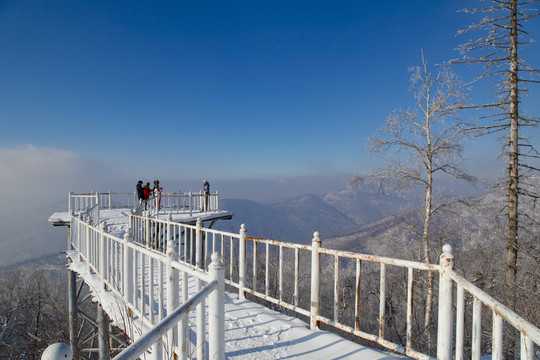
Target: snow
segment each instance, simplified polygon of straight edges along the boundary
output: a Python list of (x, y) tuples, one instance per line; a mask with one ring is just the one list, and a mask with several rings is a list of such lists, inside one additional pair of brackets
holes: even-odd
[(298, 319), (271, 310), (261, 305), (245, 300), (239, 300), (237, 296), (226, 293), (225, 320), (226, 354), (228, 359), (395, 359), (399, 357), (356, 344), (327, 331), (314, 331), (309, 329), (309, 325)]
[[(239, 299), (238, 295), (226, 292), (225, 297), (225, 350), (227, 359), (361, 359), (396, 359), (405, 357), (398, 355), (384, 352), (356, 344), (328, 331), (316, 330), (311, 330), (308, 324), (300, 320), (269, 309), (259, 304)], [(88, 284), (92, 292), (93, 300), (101, 303), (103, 308), (114, 324), (126, 330), (129, 335), (136, 339), (149, 330), (142, 323), (140, 318), (135, 317), (127, 324), (126, 306), (120, 294), (113, 290), (102, 290), (101, 285), (101, 280), (99, 276), (88, 271), (87, 264), (79, 259), (77, 251), (71, 250), (66, 253), (72, 261), (68, 267), (74, 271)], [(99, 214), (108, 224), (109, 233), (119, 237), (123, 236), (128, 224), (129, 212), (114, 211), (103, 211)], [(194, 292), (194, 281), (190, 281), (190, 293)], [(190, 316), (190, 324), (195, 323), (194, 312)], [(62, 217), (56, 214), (56, 218)]]

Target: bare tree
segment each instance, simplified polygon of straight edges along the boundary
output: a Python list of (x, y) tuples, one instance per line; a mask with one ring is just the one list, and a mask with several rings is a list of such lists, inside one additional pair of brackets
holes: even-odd
[(520, 218), (524, 213), (520, 213), (519, 198), (524, 195), (538, 198), (538, 193), (527, 183), (527, 170), (539, 171), (532, 163), (540, 156), (521, 133), (526, 127), (538, 127), (538, 119), (526, 117), (521, 104), (523, 93), (528, 91), (524, 84), (531, 82), (539, 82), (534, 80), (538, 73), (537, 69), (527, 66), (519, 54), (523, 46), (530, 42), (527, 38), (528, 34), (524, 27), (526, 21), (537, 16), (539, 12), (528, 7), (540, 0), (490, 0), (485, 8), (465, 9), (464, 12), (475, 14), (480, 13), (484, 17), (478, 22), (459, 32), (464, 33), (479, 31), (486, 35), (462, 44), (459, 49), (463, 55), (463, 60), (454, 60), (453, 63), (476, 63), (483, 66), (483, 71), (476, 80), (491, 78), (495, 80), (494, 86), (496, 91), (492, 102), (475, 106), (477, 108), (487, 108), (494, 111), (486, 118), (490, 120), (488, 124), (474, 129), (479, 135), (501, 132), (504, 146), (504, 156), (507, 161), (508, 172), (505, 181), (508, 196), (507, 207), (507, 241), (506, 286), (510, 289), (506, 301), (508, 306), (515, 308), (515, 293), (518, 255), (521, 246), (519, 238)]
[(0, 280), (0, 358), (21, 358), (25, 357), (38, 358), (42, 351), (49, 345), (59, 341), (66, 342), (66, 336), (64, 331), (67, 327), (67, 312), (64, 288), (40, 271), (36, 271), (31, 274), (17, 270), (12, 270), (4, 275)]
[[(457, 116), (457, 109), (464, 105), (466, 91), (461, 81), (452, 71), (444, 67), (434, 75), (429, 72), (427, 64), (422, 55), (422, 66), (411, 68), (411, 88), (416, 100), (416, 108), (411, 110), (397, 110), (387, 117), (385, 124), (369, 142), (369, 151), (385, 161), (385, 166), (366, 175), (354, 176), (350, 183), (354, 189), (363, 186), (376, 187), (379, 193), (391, 192), (405, 194), (418, 187), (424, 188), (423, 228), (419, 232), (423, 248), (422, 261), (431, 263), (430, 226), (433, 216), (447, 201), (442, 203), (434, 199), (434, 188), (435, 175), (439, 173), (448, 177), (472, 182), (476, 180), (463, 170), (461, 153), (465, 125)], [(433, 280), (432, 274), (428, 280), (428, 293), (426, 301), (425, 326), (429, 326), (431, 321), (432, 287)]]

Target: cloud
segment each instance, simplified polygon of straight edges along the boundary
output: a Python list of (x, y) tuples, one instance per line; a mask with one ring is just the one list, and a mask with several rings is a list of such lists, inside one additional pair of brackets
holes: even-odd
[[(67, 207), (67, 196), (70, 190), (81, 194), (92, 191), (134, 191), (136, 181), (140, 178), (146, 181), (151, 181), (155, 175), (149, 177), (148, 173), (166, 173), (165, 167), (152, 171), (145, 167), (136, 170), (141, 174), (133, 175), (133, 170), (121, 163), (111, 165), (112, 162), (100, 161), (85, 157), (75, 152), (49, 147), (38, 147), (30, 144), (13, 148), (0, 148), (0, 182), (4, 189), (0, 198), (0, 214), (9, 212), (33, 209), (59, 201), (65, 201)], [(275, 201), (308, 193), (324, 193), (330, 190), (344, 189), (352, 174), (325, 174), (327, 175), (288, 177), (258, 178), (239, 177), (234, 179), (216, 176), (209, 178), (213, 191), (218, 190), (224, 198), (241, 198), (267, 202)], [(180, 179), (174, 177), (158, 176), (168, 191), (198, 191), (202, 188), (201, 179), (193, 180), (187, 176)]]
[(38, 147), (31, 145), (25, 145), (15, 148), (0, 148), (0, 182), (4, 189), (0, 198), (3, 209), (8, 204), (12, 207), (30, 206), (37, 207), (49, 202), (64, 199), (70, 190), (87, 192), (109, 181), (111, 172), (107, 166), (73, 152), (47, 147)]

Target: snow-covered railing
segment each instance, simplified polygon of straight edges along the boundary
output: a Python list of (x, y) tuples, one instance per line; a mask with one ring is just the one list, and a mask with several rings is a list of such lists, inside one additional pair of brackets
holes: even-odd
[(101, 209), (127, 208), (131, 208), (132, 209), (138, 207), (138, 200), (136, 192), (128, 192), (120, 193), (110, 191), (106, 193), (97, 193), (100, 206)]
[[(201, 291), (183, 303), (149, 332), (133, 343), (114, 358), (116, 360), (126, 360), (137, 359), (148, 349), (156, 343), (169, 331), (173, 331), (178, 322), (183, 320), (186, 321), (190, 311), (195, 307), (204, 304), (205, 298), (209, 298), (211, 303), (224, 304), (218, 300), (223, 297), (224, 292), (222, 267), (219, 262), (219, 257), (215, 253), (210, 268), (210, 277), (214, 280), (206, 285)], [(224, 350), (223, 333), (220, 328), (220, 324), (224, 322), (224, 309), (222, 305), (221, 307), (212, 307), (209, 315), (209, 359), (224, 359)]]
[[(454, 352), (457, 359), (468, 358), (477, 359), (491, 352), (481, 348), (481, 334), (490, 331), (482, 328), (481, 307), (486, 307), (493, 312), (491, 350), (492, 359), (503, 359), (503, 321), (521, 334), (521, 359), (533, 359), (540, 342), (540, 330), (453, 271), (453, 255), (450, 245), (444, 245), (440, 265), (429, 264), (341, 251), (323, 248), (316, 232), (311, 246), (247, 237), (243, 227), (240, 232), (236, 265), (233, 257), (237, 250), (232, 250), (232, 236), (231, 238), (229, 283), (238, 287), (240, 297), (250, 294), (308, 317), (312, 328), (317, 328), (321, 322), (373, 342), (393, 351), (418, 359), (428, 359), (434, 356), (414, 349), (417, 334), (413, 334), (414, 314), (420, 311), (414, 304), (421, 298), (414, 292), (415, 276), (424, 276), (428, 272), (439, 273), (439, 294), (436, 306), (438, 310), (436, 358), (450, 360)], [(378, 291), (371, 291), (378, 299), (378, 318), (374, 321), (364, 318), (360, 308), (368, 306), (361, 294), (363, 289), (361, 285), (368, 275), (367, 281), (373, 281), (376, 275), (379, 279)], [(464, 289), (473, 296), (472, 335), (470, 341), (470, 354), (464, 357), (465, 342)], [(398, 337), (402, 340), (397, 342), (387, 338), (388, 321), (398, 307), (406, 312), (403, 325), (405, 332)], [(387, 293), (387, 287), (391, 266), (402, 277), (401, 297), (407, 300), (400, 305), (399, 300)], [(343, 291), (348, 288), (353, 295), (352, 311), (346, 312), (343, 308)], [(306, 292), (306, 286), (302, 286), (302, 277), (304, 282), (310, 282), (309, 297), (302, 308), (301, 294)], [(238, 268), (238, 282), (232, 281), (233, 265)], [(360, 330), (369, 322), (375, 324), (371, 332)], [(275, 287), (273, 296), (269, 284), (273, 279)], [(457, 301), (454, 301), (453, 290), (457, 286)], [(320, 311), (324, 308), (330, 316), (323, 316)], [(272, 259), (272, 247), (276, 248), (276, 256)], [(364, 269), (371, 265), (372, 269), (365, 275)], [(323, 256), (329, 258), (323, 266)], [(276, 275), (272, 280), (272, 266)], [(264, 292), (259, 290), (262, 281)], [(452, 331), (455, 320), (456, 332)], [(340, 316), (341, 312), (350, 316)], [(455, 306), (458, 312), (453, 313)], [(310, 275), (306, 269), (311, 269)], [(332, 297), (325, 296), (333, 293)]]
[[(210, 274), (202, 269), (202, 265), (198, 262), (194, 265), (178, 261), (178, 242), (173, 231), (174, 227), (170, 219), (166, 222), (164, 240), (165, 252), (157, 252), (134, 242), (130, 231), (121, 239), (108, 234), (106, 225), (93, 226), (91, 220), (85, 221), (81, 218), (71, 216), (70, 233), (70, 246), (77, 251), (79, 258), (86, 263), (88, 272), (99, 275), (103, 288), (117, 293), (123, 300), (123, 309), (118, 309), (121, 313), (123, 324), (119, 324), (133, 340), (138, 333), (152, 333), (152, 351), (156, 359), (171, 358), (173, 353), (175, 357), (186, 359), (192, 357), (190, 348), (188, 312), (196, 305), (196, 344), (197, 358), (202, 359), (206, 357), (204, 343), (209, 341), (209, 358), (224, 359), (224, 294), (223, 267), (218, 254), (213, 255)], [(197, 294), (188, 300), (188, 277), (193, 277)], [(208, 316), (209, 320), (208, 341), (206, 334), (205, 307), (206, 297), (208, 297)], [(163, 326), (170, 330), (163, 336)], [(179, 307), (180, 302), (191, 306)]]
[[(440, 264), (431, 264), (322, 248), (319, 233), (315, 233), (311, 246), (250, 237), (243, 225), (238, 234), (203, 228), (199, 220), (196, 225), (173, 224), (145, 217), (131, 216), (134, 241), (154, 251), (164, 252), (163, 241), (167, 226), (171, 226), (173, 235), (180, 243), (179, 258), (187, 264), (205, 264), (211, 253), (219, 251), (225, 262), (225, 282), (237, 288), (242, 299), (249, 295), (294, 312), (309, 319), (312, 329), (324, 324), (373, 342), (393, 351), (418, 359), (451, 359), (454, 352), (459, 360), (468, 352), (467, 356), (475, 359), (490, 352), (479, 348), (482, 321), (478, 309), (483, 306), (491, 310), (494, 315), (492, 339), (483, 342), (492, 344), (491, 352), (494, 359), (501, 359), (502, 335), (500, 323), (504, 319), (508, 326), (518, 330), (522, 335), (521, 359), (533, 359), (534, 347), (540, 345), (539, 330), (453, 271), (453, 256), (449, 245), (444, 245)], [(424, 312), (428, 273), (433, 274), (435, 288), (439, 286), (439, 295), (435, 297), (433, 308), (436, 341), (432, 341), (427, 329), (417, 324), (423, 322)], [(472, 295), (475, 308), (469, 326), (475, 329), (469, 339), (464, 339), (464, 289)], [(402, 334), (389, 334), (391, 326), (403, 328)], [(376, 318), (365, 318), (370, 311), (378, 313)], [(457, 302), (454, 298), (453, 288), (457, 288)], [(433, 353), (426, 349), (434, 345)], [(396, 320), (400, 311), (402, 320)]]
[(188, 214), (192, 217), (194, 213), (199, 213), (207, 211), (214, 211), (219, 210), (219, 197), (217, 192), (215, 193), (206, 195), (202, 192), (198, 193), (189, 192), (187, 193), (169, 193), (153, 194), (147, 201), (140, 203), (135, 212), (137, 215), (142, 215), (144, 209), (146, 214), (153, 216), (159, 213), (164, 214)]
[(170, 229), (172, 236), (179, 244), (179, 260), (192, 265), (200, 262), (202, 267), (206, 267), (212, 253), (217, 252), (223, 254), (222, 248), (226, 250), (238, 243), (241, 235), (233, 233), (204, 228), (200, 220), (197, 221), (196, 225), (191, 225), (180, 223), (170, 223), (166, 220), (160, 220), (144, 216), (132, 215), (130, 221), (134, 242), (154, 251), (164, 253), (166, 249), (165, 244), (165, 239), (167, 232), (167, 226), (171, 227)]
[(78, 216), (82, 215), (85, 220), (90, 219), (94, 222), (99, 222), (99, 202), (97, 193), (81, 194), (75, 194), (70, 191), (68, 201), (69, 213)]
[(105, 193), (98, 193), (76, 194), (70, 191), (68, 200), (69, 208), (69, 212), (78, 215), (82, 213), (85, 214), (85, 218), (90, 218), (95, 223), (99, 222), (99, 209), (110, 209), (125, 208), (134, 209), (135, 214), (142, 215), (144, 213), (153, 216), (160, 214), (190, 214), (191, 217), (194, 214), (209, 211), (215, 211), (219, 210), (219, 197), (218, 192), (206, 195), (202, 192), (170, 193), (152, 194), (147, 201), (140, 202), (136, 192), (130, 193), (115, 193), (110, 191)]
[[(445, 245), (441, 259), (440, 297), (446, 298), (448, 302), (439, 309), (444, 313), (439, 315), (439, 319), (444, 318), (443, 326), (439, 325), (439, 341), (452, 344), (452, 337), (453, 323), (452, 318), (454, 304), (456, 311), (455, 328), (455, 359), (464, 359), (463, 346), (465, 339), (465, 307), (467, 296), (472, 298), (472, 320), (471, 359), (479, 359), (482, 355), (482, 307), (487, 308), (491, 313), (492, 334), (491, 339), (491, 359), (495, 360), (504, 359), (504, 322), (509, 327), (516, 329), (520, 333), (519, 352), (521, 359), (529, 359), (538, 358), (538, 347), (540, 343), (540, 329), (525, 320), (513, 311), (484, 292), (476, 287), (453, 270), (453, 256), (449, 247)], [(443, 352), (437, 357), (449, 359), (452, 357), (452, 353)], [(456, 291), (456, 303), (452, 304), (452, 291), (455, 285)]]
[[(314, 234), (311, 246), (250, 237), (245, 235), (245, 229), (241, 229), (237, 256), (236, 251), (228, 251), (232, 264), (234, 255), (238, 257), (238, 281), (228, 281), (237, 287), (241, 298), (249, 294), (293, 311), (308, 318), (312, 329), (318, 328), (322, 323), (364, 339), (371, 341), (395, 352), (419, 359), (428, 359), (430, 356), (413, 349), (411, 332), (413, 307), (412, 284), (414, 271), (431, 272), (438, 272), (439, 266), (410, 261), (368, 255), (323, 248), (318, 232)], [(386, 337), (386, 313), (388, 309), (388, 298), (386, 294), (387, 281), (387, 269), (390, 265), (407, 271), (409, 278), (405, 296), (407, 309), (405, 343), (398, 343)], [(362, 279), (370, 276), (369, 281), (375, 281), (375, 276), (379, 278), (378, 285), (372, 293), (377, 296), (378, 317), (374, 319), (365, 318), (367, 304), (362, 295)], [(348, 309), (344, 309), (343, 292), (348, 287), (350, 294)], [(363, 274), (363, 269), (369, 266), (373, 267), (368, 274)], [(362, 329), (370, 327), (365, 325), (370, 323), (372, 332)], [(230, 270), (228, 275), (232, 277), (233, 265)]]
[[(328, 326), (370, 341), (383, 347), (416, 359), (477, 359), (485, 355), (491, 355), (493, 359), (503, 359), (503, 333), (509, 343), (513, 338), (511, 332), (518, 331), (521, 337), (521, 344), (515, 352), (523, 359), (533, 359), (540, 344), (540, 330), (460, 276), (453, 269), (452, 247), (445, 245), (438, 265), (369, 255), (324, 248), (317, 232), (309, 246), (247, 236), (247, 232), (243, 224), (238, 234), (204, 228), (201, 222), (191, 225), (131, 215), (130, 232), (125, 240), (111, 239), (110, 245), (100, 247), (106, 250), (106, 260), (100, 260), (98, 240), (77, 244), (77, 248), (107, 283), (119, 287), (132, 312), (150, 319), (149, 324), (155, 324), (155, 319), (163, 319), (164, 299), (170, 298), (163, 280), (167, 274), (166, 267), (182, 270), (182, 289), (187, 288), (187, 274), (201, 274), (208, 269), (210, 254), (217, 252), (223, 257), (225, 283), (237, 288), (241, 298), (258, 299), (269, 306), (277, 306), (309, 321), (311, 327)], [(108, 238), (108, 234), (78, 220), (77, 237), (96, 238)], [(427, 306), (428, 279), (433, 279), (433, 306)], [(491, 310), (492, 318), (480, 316), (482, 307)], [(149, 311), (149, 303), (157, 303), (158, 314)], [(173, 255), (169, 265), (162, 259)], [(148, 292), (148, 284), (157, 284)], [(176, 304), (165, 307), (173, 310)]]
[[(523, 359), (532, 359), (534, 344), (539, 345), (538, 329), (514, 313), (505, 308), (484, 292), (455, 273), (451, 269), (453, 265), (450, 245), (445, 245), (440, 264), (431, 264), (369, 255), (323, 248), (317, 232), (310, 246), (247, 236), (244, 225), (238, 234), (203, 228), (201, 222), (195, 225), (173, 224), (173, 234), (180, 244), (179, 254), (181, 261), (191, 264), (200, 263), (204, 265), (210, 254), (217, 251), (222, 255), (225, 263), (225, 282), (237, 288), (240, 297), (253, 296), (308, 318), (313, 329), (325, 324), (375, 343), (393, 351), (418, 359), (428, 359), (434, 357), (450, 360), (452, 352), (458, 355), (457, 359), (463, 358), (463, 354), (473, 358), (490, 353), (485, 348), (482, 355), (479, 349), (481, 318), (477, 314), (469, 323), (476, 329), (470, 340), (463, 337), (463, 289), (467, 290), (474, 298), (475, 307), (482, 305), (492, 310), (496, 316), (493, 327), (499, 329), (500, 318), (519, 331), (524, 339), (521, 354)], [(142, 217), (132, 216), (131, 225), (135, 241), (155, 251), (163, 251), (163, 235), (168, 222)], [(417, 318), (425, 311), (426, 282), (430, 271), (434, 276), (434, 287), (439, 287), (439, 295), (434, 294), (433, 319), (437, 341), (432, 341), (427, 328), (417, 325), (425, 320)], [(498, 330), (494, 330), (491, 342), (493, 358), (500, 359), (502, 344)], [(397, 336), (389, 331), (391, 326), (403, 328), (403, 332)], [(370, 311), (379, 313), (374, 319), (365, 318)], [(457, 304), (452, 289), (457, 287)], [(434, 346), (433, 353), (422, 349)], [(459, 310), (454, 315), (454, 306)]]

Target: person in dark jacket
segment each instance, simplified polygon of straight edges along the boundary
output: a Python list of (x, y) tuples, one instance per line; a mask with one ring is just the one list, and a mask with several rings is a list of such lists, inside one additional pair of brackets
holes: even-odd
[(203, 192), (205, 197), (204, 198), (204, 211), (207, 211), (209, 208), (209, 200), (210, 190), (210, 186), (209, 182), (205, 179), (204, 181), (203, 179)]
[(143, 186), (143, 181), (141, 180), (139, 180), (136, 186), (137, 193), (139, 202), (140, 204), (143, 200), (144, 201), (145, 198)]

